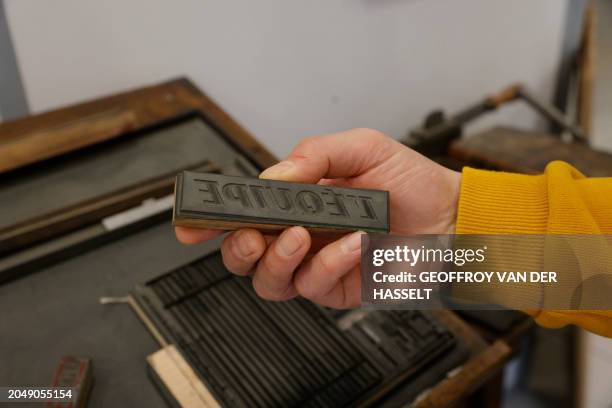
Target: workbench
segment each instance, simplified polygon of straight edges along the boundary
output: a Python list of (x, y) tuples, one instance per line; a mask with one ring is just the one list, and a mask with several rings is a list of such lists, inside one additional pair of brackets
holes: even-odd
[[(0, 330), (0, 385), (47, 385), (60, 358), (67, 354), (93, 358), (95, 382), (88, 407), (137, 406), (162, 407), (167, 405), (147, 375), (146, 358), (161, 348), (127, 304), (100, 304), (100, 298), (122, 298), (136, 286), (172, 269), (196, 259), (219, 245), (219, 240), (196, 246), (181, 246), (175, 239), (168, 211), (153, 211), (154, 215), (127, 225), (125, 219), (113, 217), (149, 200), (163, 207), (163, 198), (172, 192), (172, 180), (165, 174), (153, 183), (133, 181), (138, 187), (92, 199), (86, 177), (81, 181), (76, 173), (61, 181), (71, 193), (84, 196), (80, 205), (63, 208), (45, 171), (48, 165), (61, 168), (63, 162), (103, 154), (83, 141), (105, 142), (107, 147), (143, 132), (160, 133), (157, 150), (170, 152), (157, 162), (147, 162), (145, 156), (139, 156), (139, 166), (162, 173), (158, 165), (182, 158), (175, 167), (222, 168), (236, 174), (255, 174), (278, 161), (260, 143), (189, 81), (183, 78), (0, 124), (0, 158), (10, 148), (0, 172), (0, 200), (4, 211), (20, 201), (11, 195), (21, 187), (17, 180), (36, 186), (22, 191), (28, 202), (23, 221), (0, 228), (0, 305), (4, 318)], [(519, 347), (520, 340), (533, 324), (530, 319), (520, 318), (500, 331), (472, 320), (468, 323), (451, 311), (435, 312), (440, 321), (445, 322), (469, 349), (469, 358), (447, 378), (424, 391), (415, 406), (473, 405), (477, 401), (492, 407), (499, 404), (503, 368)], [(212, 159), (193, 157), (187, 163), (176, 145), (168, 142), (167, 125), (191, 127), (196, 132), (216, 132), (223, 135), (225, 143), (207, 143)], [(95, 166), (101, 174), (91, 176), (111, 179), (131, 165), (129, 160)], [(42, 150), (37, 144), (61, 139), (64, 143), (52, 143)], [(58, 201), (57, 209), (45, 215), (45, 208)], [(88, 161), (83, 168), (92, 171), (93, 161)], [(146, 147), (131, 146), (137, 153)]]

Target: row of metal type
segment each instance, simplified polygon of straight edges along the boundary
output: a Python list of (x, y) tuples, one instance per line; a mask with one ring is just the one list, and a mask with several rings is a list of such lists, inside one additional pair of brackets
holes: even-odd
[(180, 268), (153, 281), (148, 284), (159, 297), (166, 311), (180, 327), (181, 346), (200, 374), (227, 404), (233, 406), (302, 406), (325, 407), (345, 406), (358, 398), (380, 380), (381, 376), (358, 349), (343, 337), (343, 333), (315, 306), (301, 299), (280, 303), (263, 301), (256, 296), (247, 279), (232, 278), (223, 266), (219, 255), (215, 254)]
[(349, 329), (341, 330), (331, 314), (308, 301), (300, 298), (285, 302), (270, 302), (260, 299), (253, 289), (249, 278), (235, 277), (228, 272), (217, 252), (174, 270), (149, 282), (150, 293), (157, 298), (155, 314), (169, 327), (180, 351), (223, 406), (242, 407), (338, 407), (355, 405), (400, 373), (415, 373), (454, 344), (454, 338), (447, 329), (422, 312), (409, 310), (369, 312)]

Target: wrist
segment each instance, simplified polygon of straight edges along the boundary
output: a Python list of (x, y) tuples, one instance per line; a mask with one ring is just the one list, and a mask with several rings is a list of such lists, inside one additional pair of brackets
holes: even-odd
[(456, 231), (456, 226), (458, 213), (460, 192), (461, 190), (462, 173), (448, 169), (449, 189), (449, 196), (450, 198), (447, 213), (445, 217), (447, 221), (444, 227), (445, 234), (454, 234)]

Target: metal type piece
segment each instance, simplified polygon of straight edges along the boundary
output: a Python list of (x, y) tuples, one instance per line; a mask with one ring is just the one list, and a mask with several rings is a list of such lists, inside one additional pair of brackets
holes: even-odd
[(334, 187), (211, 174), (184, 171), (177, 176), (175, 188), (175, 200), (173, 221), (174, 225), (202, 228), (210, 228), (231, 230), (244, 227), (250, 227), (265, 230), (280, 230), (292, 225), (301, 225), (314, 231), (327, 232), (352, 231), (359, 230), (385, 233), (389, 232), (389, 192), (380, 190), (354, 189)]

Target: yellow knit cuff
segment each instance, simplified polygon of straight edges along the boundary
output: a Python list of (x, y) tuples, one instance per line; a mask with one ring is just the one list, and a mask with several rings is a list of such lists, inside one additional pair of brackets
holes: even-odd
[(546, 175), (526, 175), (473, 169), (467, 167), (463, 169), (456, 227), (456, 234), (546, 234), (549, 213)]
[[(456, 234), (545, 234), (547, 229), (549, 210), (548, 204), (546, 175), (535, 176), (473, 169), (467, 167), (463, 169), (456, 225)], [(502, 306), (511, 307), (516, 298), (523, 298), (523, 305), (529, 299), (533, 300), (534, 306), (539, 303), (543, 289), (538, 285), (513, 286), (512, 291), (496, 285), (487, 285), (483, 290), (488, 292), (491, 299)], [(507, 248), (507, 253), (497, 255), (511, 259), (521, 254), (512, 252), (515, 250), (520, 252), (519, 248)], [(527, 312), (533, 316), (537, 316), (539, 312), (535, 310)]]

